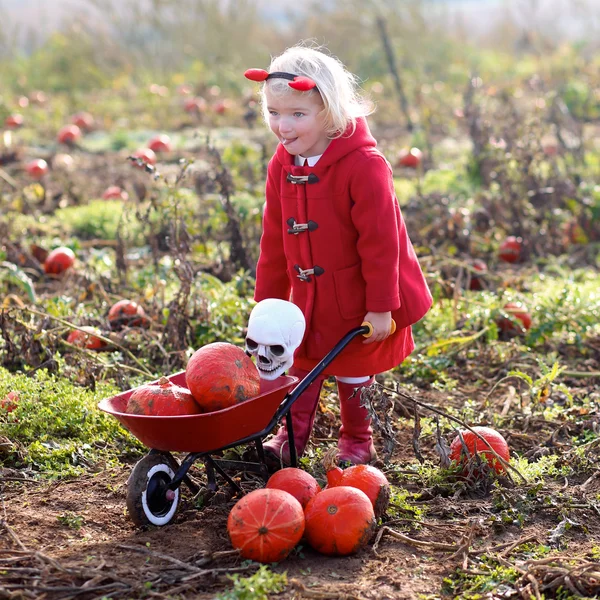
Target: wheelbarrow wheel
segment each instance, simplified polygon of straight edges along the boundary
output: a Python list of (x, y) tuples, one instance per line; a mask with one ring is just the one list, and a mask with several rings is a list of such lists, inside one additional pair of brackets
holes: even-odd
[(128, 481), (127, 498), (127, 506), (130, 517), (136, 526), (143, 527), (150, 525), (163, 526), (171, 521), (177, 509), (179, 498), (179, 488), (170, 491), (168, 486), (174, 478), (175, 474), (167, 458), (159, 454), (148, 454), (135, 465)]

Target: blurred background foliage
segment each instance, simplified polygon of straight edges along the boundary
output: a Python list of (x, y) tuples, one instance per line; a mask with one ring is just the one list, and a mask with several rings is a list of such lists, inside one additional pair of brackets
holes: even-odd
[[(108, 89), (153, 81), (164, 85), (191, 82), (220, 86), (227, 93), (241, 93), (247, 84), (240, 75), (249, 66), (268, 66), (269, 57), (302, 39), (312, 39), (343, 58), (348, 68), (368, 82), (385, 80), (390, 76), (377, 25), (377, 18), (384, 20), (408, 94), (413, 99), (423, 84), (437, 82), (457, 84), (471, 73), (505, 81), (541, 73), (559, 79), (569, 76), (564, 95), (576, 110), (584, 110), (586, 105), (599, 103), (588, 75), (599, 70), (600, 7), (595, 0), (552, 1), (556, 10), (548, 20), (548, 7), (535, 0), (506, 0), (492, 13), (482, 13), (483, 20), (462, 19), (452, 7), (462, 2), (421, 0), (333, 0), (305, 3), (303, 9), (281, 7), (286, 4), (252, 0), (149, 0), (142, 2), (127, 0), (80, 0), (49, 33), (12, 22), (9, 0), (0, 0), (0, 84), (3, 90), (25, 91), (36, 87), (51, 92)], [(483, 1), (465, 3), (476, 10), (493, 3)], [(559, 29), (566, 22), (572, 22), (571, 32)]]

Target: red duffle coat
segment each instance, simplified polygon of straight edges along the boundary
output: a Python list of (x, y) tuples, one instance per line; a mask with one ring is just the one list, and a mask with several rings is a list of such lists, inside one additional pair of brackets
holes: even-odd
[[(294, 157), (280, 144), (269, 164), (266, 188), (266, 199), (254, 297), (257, 302), (269, 297), (290, 300), (300, 307), (306, 319), (306, 334), (296, 353), (294, 366), (310, 371), (348, 331), (360, 325), (367, 312), (391, 311), (398, 330), (381, 343), (363, 344), (364, 337), (355, 338), (324, 371), (330, 376), (366, 376), (386, 371), (400, 364), (415, 349), (410, 325), (423, 317), (431, 306), (432, 298), (405, 227), (393, 186), (392, 170), (385, 158), (377, 149), (365, 119), (359, 119), (354, 134), (333, 140), (314, 167), (294, 166)], [(292, 183), (290, 176), (309, 176), (305, 182)], [(314, 268), (315, 274), (302, 273)]]

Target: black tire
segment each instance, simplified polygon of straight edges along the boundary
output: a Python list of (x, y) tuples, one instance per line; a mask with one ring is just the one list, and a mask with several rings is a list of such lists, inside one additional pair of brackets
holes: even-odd
[(171, 521), (177, 509), (179, 498), (179, 488), (173, 491), (173, 497), (170, 501), (166, 496), (169, 483), (173, 480), (175, 474), (169, 460), (160, 454), (148, 454), (136, 464), (128, 480), (127, 499), (126, 503), (130, 517), (136, 526), (145, 527), (149, 525), (164, 526)]

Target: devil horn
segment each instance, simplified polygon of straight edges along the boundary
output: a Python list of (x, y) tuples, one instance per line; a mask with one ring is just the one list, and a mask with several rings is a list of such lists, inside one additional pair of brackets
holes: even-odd
[(266, 70), (262, 69), (254, 68), (246, 70), (244, 74), (247, 79), (258, 82), (262, 82), (266, 80), (269, 74)]
[(289, 83), (289, 86), (294, 89), (300, 91), (308, 91), (316, 87), (316, 83), (311, 78), (304, 76), (296, 76), (293, 81)]

